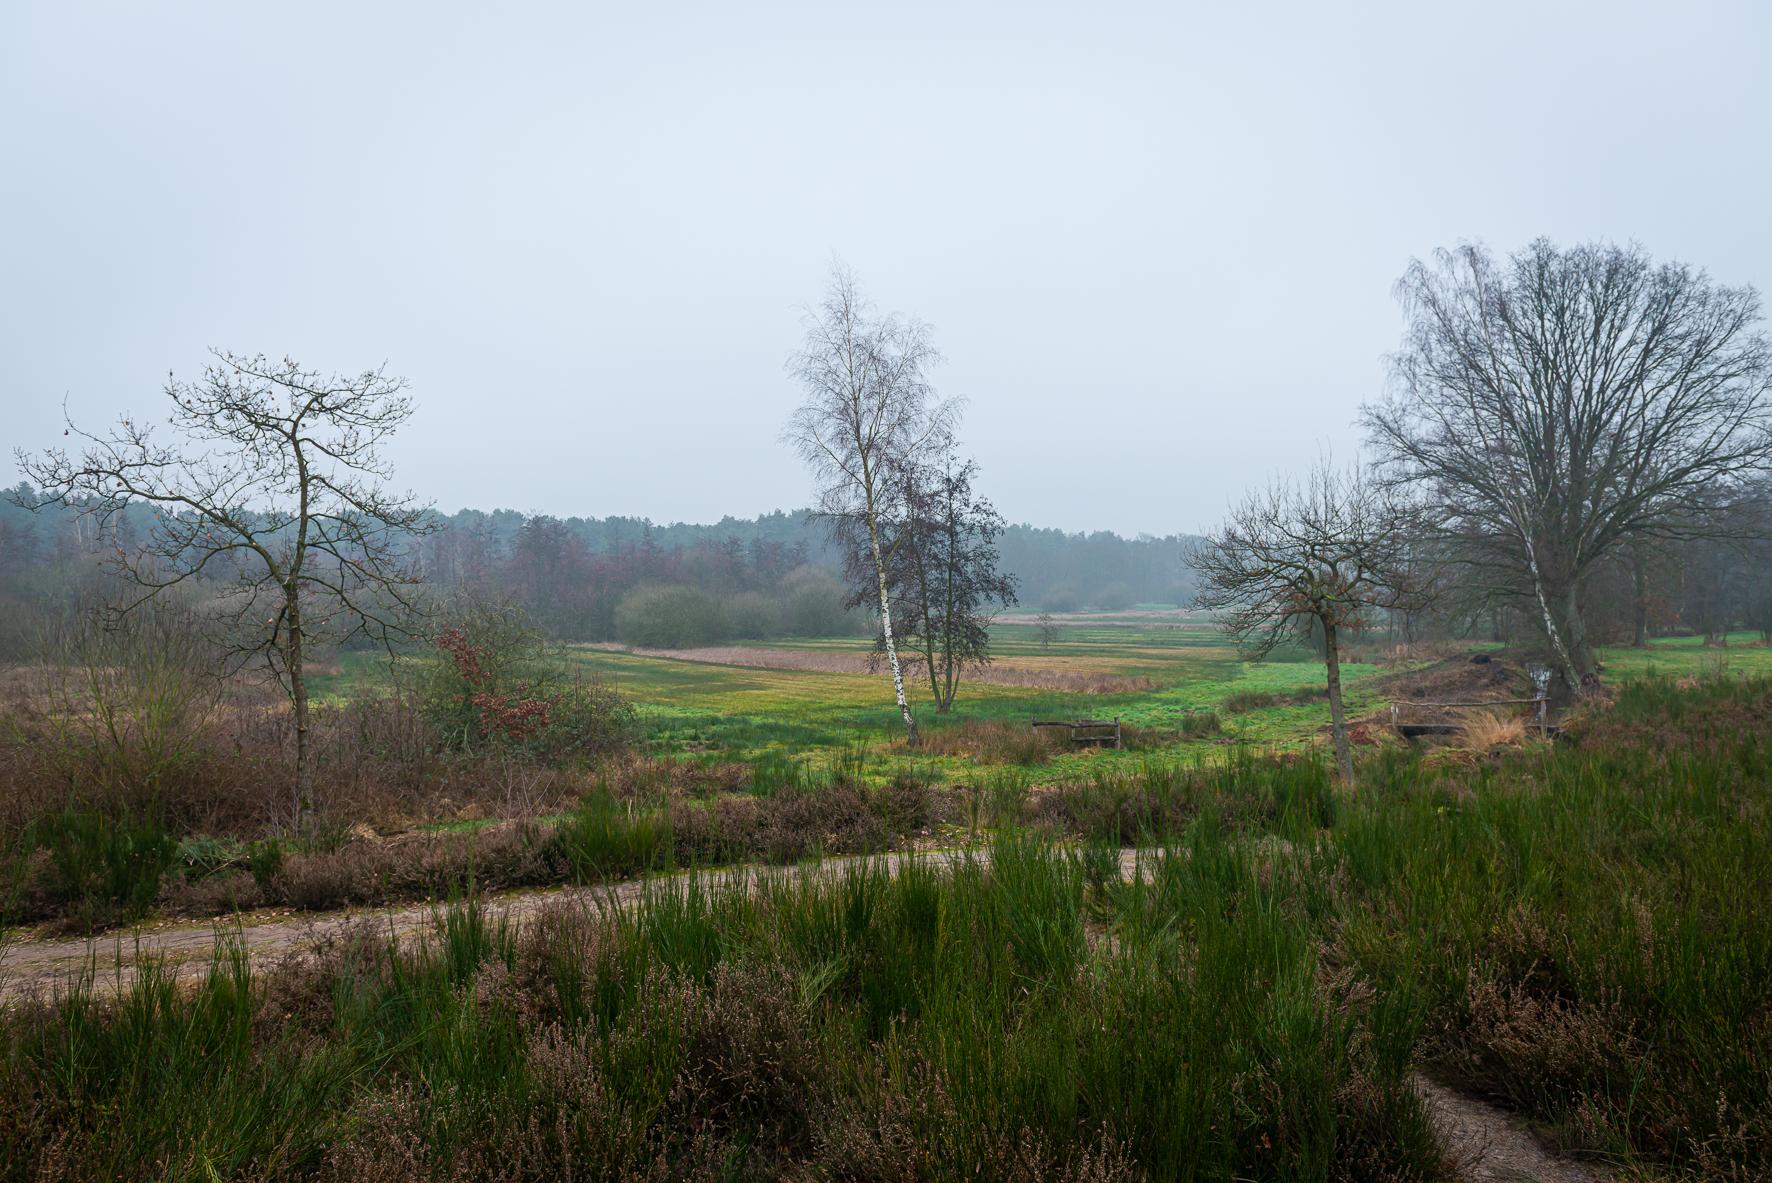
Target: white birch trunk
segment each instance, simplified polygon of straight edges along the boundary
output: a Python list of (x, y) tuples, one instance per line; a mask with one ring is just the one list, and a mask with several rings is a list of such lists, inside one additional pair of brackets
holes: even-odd
[(1572, 693), (1579, 693), (1582, 685), (1582, 678), (1557, 626), (1546, 596), (1541, 572), (1534, 547), (1528, 532), (1521, 528), (1520, 533), (1525, 550), (1534, 590), (1541, 612), (1546, 633), (1556, 657), (1562, 668), (1563, 675)]
[(905, 726), (908, 746), (918, 746), (918, 736), (914, 717), (908, 704), (901, 667), (893, 631), (887, 578), (876, 525), (870, 516), (868, 523), (872, 555), (876, 572), (879, 596), (882, 633), (897, 703)]

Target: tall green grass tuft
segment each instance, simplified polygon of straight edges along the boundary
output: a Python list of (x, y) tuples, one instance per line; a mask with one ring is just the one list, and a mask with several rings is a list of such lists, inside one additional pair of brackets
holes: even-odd
[(1518, 757), (1508, 766), (1451, 776), (1396, 762), (1377, 766), (1335, 830), (1336, 850), (1351, 887), (1341, 910), (1345, 946), (1384, 997), (1417, 996), (1429, 1018), (1418, 1052), (1431, 1071), (1553, 1124), (1564, 1144), (1577, 1152), (1675, 1162), (1710, 1177), (1753, 1177), (1772, 1170), (1772, 864), (1772, 734), (1745, 722), (1766, 717), (1772, 685), (1751, 682), (1681, 691), (1657, 683), (1626, 688), (1612, 717), (1596, 722), (1571, 750)]
[(163, 825), (153, 820), (111, 816), (95, 811), (69, 809), (37, 819), (26, 831), (19, 846), (25, 851), (38, 850), (47, 854), (49, 874), (39, 879), (39, 889), (45, 897), (36, 909), (62, 912), (70, 923), (87, 931), (140, 918), (153, 904), (164, 876), (174, 867), (179, 846)]
[(557, 826), (552, 839), (577, 882), (586, 883), (625, 878), (672, 866), (674, 858), (672, 831), (668, 816), (658, 808), (648, 808), (632, 800), (620, 800), (605, 786), (600, 786), (585, 795), (577, 809)]

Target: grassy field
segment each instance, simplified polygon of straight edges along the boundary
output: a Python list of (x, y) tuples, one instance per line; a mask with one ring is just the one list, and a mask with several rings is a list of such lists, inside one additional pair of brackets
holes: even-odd
[(1600, 653), (1605, 679), (1615, 682), (1651, 676), (1679, 678), (1684, 677), (1766, 676), (1772, 673), (1772, 648), (1765, 645), (1757, 632), (1737, 632), (1727, 635), (1727, 646), (1707, 646), (1699, 636), (1655, 639), (1643, 650), (1621, 645), (1602, 649)]
[[(1170, 610), (1060, 617), (1057, 639), (1045, 646), (1037, 626), (1015, 619), (993, 629), (993, 650), (999, 670), (1140, 680), (1140, 689), (1085, 694), (973, 680), (964, 684), (951, 714), (934, 713), (927, 685), (908, 677), (907, 686), (920, 727), (930, 734), (980, 723), (1024, 724), (1034, 719), (1113, 718), (1161, 737), (1166, 754), (1187, 760), (1228, 744), (1282, 752), (1320, 746), (1328, 712), (1322, 700), (1283, 702), (1235, 712), (1225, 710), (1226, 699), (1254, 694), (1286, 695), (1323, 686), (1321, 659), (1304, 649), (1284, 650), (1264, 662), (1245, 661), (1211, 622), (1197, 615)], [(956, 774), (967, 762), (963, 757), (906, 751), (886, 672), (770, 668), (576, 646), (566, 652), (575, 672), (612, 683), (637, 704), (650, 748), (661, 753), (711, 754), (737, 761), (787, 758), (814, 765), (838, 753), (857, 760), (877, 779), (909, 764), (937, 774)], [(1772, 674), (1772, 649), (1759, 645), (1757, 634), (1738, 633), (1726, 648), (1707, 647), (1696, 637), (1657, 639), (1648, 648), (1610, 647), (1599, 652), (1609, 682), (1646, 677), (1751, 676)], [(354, 653), (316, 681), (318, 696), (335, 702), (371, 690), (388, 677), (385, 661)], [(1390, 697), (1377, 680), (1406, 666), (1353, 662), (1342, 665), (1349, 716), (1356, 718), (1386, 706)], [(851, 637), (737, 642), (730, 649), (832, 656), (856, 664), (869, 654), (869, 641)], [(1057, 755), (1037, 769), (1036, 780), (1062, 781), (1099, 766), (1138, 763), (1144, 754), (1092, 751)], [(1188, 733), (1208, 713), (1211, 724)]]
[[(833, 876), (772, 877), (758, 889), (661, 880), (628, 910), (561, 906), (513, 929), (470, 899), (439, 911), (430, 940), (397, 942), (371, 928), (304, 961), (261, 970), (223, 940), (213, 972), (192, 991), (149, 971), (111, 1005), (87, 983), (0, 1013), (0, 1178), (655, 1179), (1433, 1180), (1452, 1177), (1412, 1080), (1418, 1071), (1532, 1117), (1562, 1151), (1617, 1165), (1635, 1180), (1758, 1179), (1772, 1169), (1772, 865), (1762, 856), (1772, 836), (1772, 681), (1639, 682), (1561, 743), (1448, 763), (1390, 750), (1364, 759), (1359, 793), (1335, 792), (1324, 761), (1241, 757), (1184, 772), (1160, 766), (1074, 785), (1052, 804), (1097, 821), (1064, 845), (1007, 818), (982, 857), (947, 865), (858, 863)], [(1134, 878), (1123, 879), (1126, 806), (1152, 820)], [(616, 812), (596, 823), (599, 845), (626, 827), (652, 825)]]
[[(998, 666), (1149, 680), (1150, 688), (1115, 693), (1069, 694), (975, 681), (964, 687), (950, 716), (934, 714), (926, 687), (912, 679), (907, 683), (920, 724), (927, 730), (982, 720), (1026, 721), (1035, 718), (1120, 718), (1128, 725), (1167, 734), (1168, 745), (1189, 753), (1232, 742), (1281, 751), (1316, 745), (1328, 714), (1322, 702), (1280, 704), (1232, 714), (1223, 710), (1233, 695), (1283, 694), (1322, 686), (1322, 660), (1306, 650), (1284, 650), (1264, 662), (1245, 661), (1211, 622), (1190, 615), (1066, 618), (1051, 646), (1041, 645), (1038, 627), (1020, 623), (1000, 623), (992, 634)], [(761, 669), (580, 649), (572, 656), (583, 671), (612, 680), (640, 704), (656, 743), (685, 750), (713, 746), (747, 755), (772, 748), (795, 752), (855, 744), (890, 744), (901, 732), (885, 675)], [(1727, 649), (1704, 647), (1698, 638), (1659, 639), (1644, 650), (1613, 646), (1600, 652), (1609, 679), (1772, 674), (1772, 650), (1756, 644), (1757, 634), (1740, 633)], [(1354, 661), (1341, 669), (1350, 717), (1383, 707), (1389, 697), (1372, 685), (1388, 668)], [(866, 655), (867, 642), (846, 638), (759, 643), (755, 647)], [(1192, 715), (1216, 712), (1219, 732), (1194, 740), (1180, 734)], [(1060, 759), (1052, 770), (1058, 778), (1076, 773), (1075, 761)], [(1093, 753), (1084, 759), (1113, 759), (1108, 753)]]
[[(1066, 618), (1051, 646), (1042, 646), (1037, 626), (1003, 622), (993, 631), (993, 648), (999, 668), (1142, 680), (1149, 688), (1089, 695), (975, 681), (964, 685), (950, 715), (935, 715), (926, 685), (909, 678), (906, 685), (921, 726), (930, 731), (977, 722), (1119, 717), (1128, 726), (1167, 733), (1183, 730), (1191, 714), (1217, 710), (1231, 694), (1292, 691), (1322, 683), (1321, 663), (1305, 652), (1285, 653), (1282, 661), (1245, 662), (1209, 622), (1175, 613), (1170, 617)], [(585, 672), (611, 680), (639, 703), (656, 743), (685, 750), (709, 747), (750, 755), (772, 748), (793, 753), (861, 743), (884, 748), (902, 734), (886, 674), (754, 669), (579, 648), (572, 657)], [(1282, 747), (1308, 741), (1318, 708), (1291, 706), (1220, 717), (1221, 731), (1207, 740), (1189, 741), (1170, 736), (1184, 748), (1230, 741)], [(759, 643), (756, 647), (866, 656), (868, 642), (849, 638)], [(1382, 670), (1373, 665), (1349, 664), (1344, 671), (1353, 710), (1371, 705), (1363, 686)], [(1113, 760), (1111, 752), (1056, 760), (1053, 776), (1074, 774), (1076, 759)]]
[[(1321, 703), (1277, 705), (1231, 715), (1221, 710), (1226, 699), (1238, 694), (1287, 693), (1322, 686), (1322, 662), (1307, 651), (1287, 651), (1266, 662), (1246, 662), (1210, 623), (1181, 613), (1161, 616), (1066, 618), (1056, 641), (1044, 647), (1033, 624), (1000, 623), (992, 633), (998, 670), (1138, 681), (1139, 689), (1089, 694), (974, 680), (965, 682), (950, 714), (935, 713), (926, 683), (906, 678), (914, 712), (926, 734), (983, 723), (1025, 724), (1035, 719), (1112, 718), (1160, 737), (1172, 755), (1193, 755), (1229, 743), (1279, 749), (1309, 746), (1327, 717)], [(815, 764), (835, 753), (861, 754), (868, 772), (877, 779), (909, 764), (938, 774), (958, 772), (967, 761), (959, 757), (905, 750), (887, 673), (763, 668), (577, 646), (566, 651), (574, 672), (609, 682), (636, 703), (650, 748), (667, 753), (714, 754), (740, 762), (782, 757)], [(316, 695), (333, 703), (371, 690), (388, 677), (385, 661), (370, 655), (346, 654), (338, 668), (317, 678)], [(731, 647), (837, 656), (854, 665), (867, 658), (870, 643), (860, 638), (778, 640)], [(1135, 752), (1090, 751), (1059, 755), (1041, 766), (1040, 779), (1062, 780), (1100, 764), (1137, 760)], [(1384, 669), (1355, 662), (1342, 667), (1349, 709), (1357, 715), (1381, 704), (1367, 686)], [(1207, 713), (1213, 716), (1203, 733), (1190, 738), (1182, 732)]]

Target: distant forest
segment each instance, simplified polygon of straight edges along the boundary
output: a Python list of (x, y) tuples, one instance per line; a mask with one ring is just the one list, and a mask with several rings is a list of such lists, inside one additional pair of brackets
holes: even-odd
[[(665, 562), (697, 568), (709, 563), (730, 568), (749, 563), (762, 581), (777, 577), (782, 566), (810, 565), (838, 574), (842, 558), (823, 525), (804, 511), (777, 511), (749, 519), (725, 517), (715, 524), (656, 524), (640, 517), (558, 518), (507, 511), (463, 510), (445, 517), (446, 530), (426, 541), (432, 575), (442, 581), (461, 577), (460, 563), (487, 562), (483, 557), (521, 554), (537, 535), (547, 538), (546, 549), (575, 548), (586, 558), (676, 556)], [(1109, 531), (1074, 533), (1022, 524), (1008, 526), (999, 541), (1003, 567), (1018, 580), (1021, 606), (1034, 610), (1122, 609), (1138, 603), (1184, 604), (1192, 601), (1195, 587), (1185, 561), (1189, 536), (1126, 538)]]
[[(418, 562), (437, 591), (519, 604), (549, 637), (572, 641), (620, 640), (669, 647), (739, 638), (865, 634), (874, 628), (871, 615), (843, 610), (842, 557), (823, 525), (803, 511), (778, 511), (747, 519), (727, 517), (714, 524), (658, 523), (635, 517), (567, 517), (466, 509), (434, 516), (435, 531), (415, 541)], [(1187, 604), (1195, 588), (1184, 558), (1190, 541), (1186, 536), (1125, 538), (1108, 531), (1079, 533), (1011, 524), (999, 540), (1003, 568), (1017, 579), (1020, 608), (1034, 611), (1115, 610), (1141, 603)], [(0, 499), (0, 615), (0, 633), (22, 634), (42, 607), (73, 596), (96, 559), (120, 546), (131, 547), (153, 521), (145, 508), (123, 516), (109, 538), (94, 537), (92, 523), (66, 508), (25, 509), (35, 491), (22, 484)], [(231, 574), (219, 568), (206, 573), (221, 587)]]

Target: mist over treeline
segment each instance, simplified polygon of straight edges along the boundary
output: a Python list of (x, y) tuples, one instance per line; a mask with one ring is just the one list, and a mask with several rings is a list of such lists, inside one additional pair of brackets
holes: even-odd
[[(833, 588), (843, 566), (841, 551), (822, 521), (806, 511), (776, 511), (745, 519), (728, 516), (713, 524), (657, 523), (633, 517), (566, 517), (465, 509), (443, 517), (441, 531), (421, 541), (427, 571), (437, 583), (503, 587), (525, 603), (550, 632), (569, 639), (623, 639), (615, 611), (626, 591), (646, 585), (685, 586), (720, 598), (783, 592), (788, 617), (775, 635), (832, 635), (834, 620), (814, 611), (811, 589)], [(1186, 604), (1195, 590), (1184, 559), (1190, 539), (1182, 536), (1125, 538), (1109, 531), (1074, 533), (1022, 524), (1007, 526), (999, 542), (1003, 568), (1017, 580), (1020, 605), (1037, 610), (1122, 609), (1137, 603)], [(757, 603), (741, 601), (735, 636), (756, 635)], [(833, 631), (868, 630), (852, 623)]]
[[(778, 511), (708, 524), (656, 523), (639, 517), (570, 517), (465, 509), (433, 516), (436, 530), (412, 541), (417, 564), (439, 598), (470, 597), (518, 606), (545, 635), (560, 641), (624, 642), (646, 647), (672, 648), (781, 637), (868, 636), (878, 630), (872, 612), (845, 608), (842, 554), (821, 521), (804, 511)], [(1638, 549), (1597, 571), (1584, 594), (1598, 639), (1624, 643), (1655, 635), (1694, 634), (1716, 639), (1739, 627), (1772, 633), (1772, 551), (1758, 541), (1691, 539)], [(32, 513), (35, 491), (23, 483), (0, 497), (0, 659), (18, 659), (34, 652), (46, 619), (115, 594), (102, 586), (104, 559), (141, 545), (156, 511), (139, 504), (116, 516), (104, 534), (74, 505), (45, 505)], [(1137, 604), (1192, 605), (1197, 578), (1187, 564), (1190, 536), (1125, 538), (1109, 531), (1080, 533), (1020, 524), (1007, 526), (1000, 540), (1003, 569), (1017, 579), (1018, 611), (1118, 610)], [(1511, 640), (1531, 635), (1531, 620), (1517, 609), (1495, 607), (1479, 597), (1455, 596), (1434, 610), (1389, 622), (1386, 633), (1409, 637), (1458, 636)], [(213, 563), (202, 580), (219, 591), (233, 573)]]
[[(725, 517), (713, 524), (657, 523), (640, 517), (570, 517), (466, 509), (433, 515), (434, 532), (413, 540), (414, 559), (438, 594), (467, 593), (483, 599), (518, 604), (548, 636), (565, 641), (622, 641), (644, 646), (676, 647), (769, 637), (867, 635), (877, 627), (869, 612), (844, 608), (843, 554), (822, 522), (805, 511), (775, 511), (752, 518)], [(1184, 559), (1191, 540), (1183, 536), (1126, 538), (1109, 531), (1074, 533), (1022, 524), (1007, 526), (999, 542), (1004, 570), (1016, 579), (1019, 607), (1035, 611), (1117, 610), (1139, 603), (1187, 604), (1195, 589)], [(103, 535), (72, 506), (46, 505), (32, 513), (37, 492), (23, 483), (0, 502), (0, 648), (15, 655), (28, 648), (36, 620), (79, 598), (81, 584), (107, 555), (139, 545), (153, 523), (152, 508), (138, 505), (117, 516)], [(204, 574), (219, 587), (231, 573), (219, 564)]]

